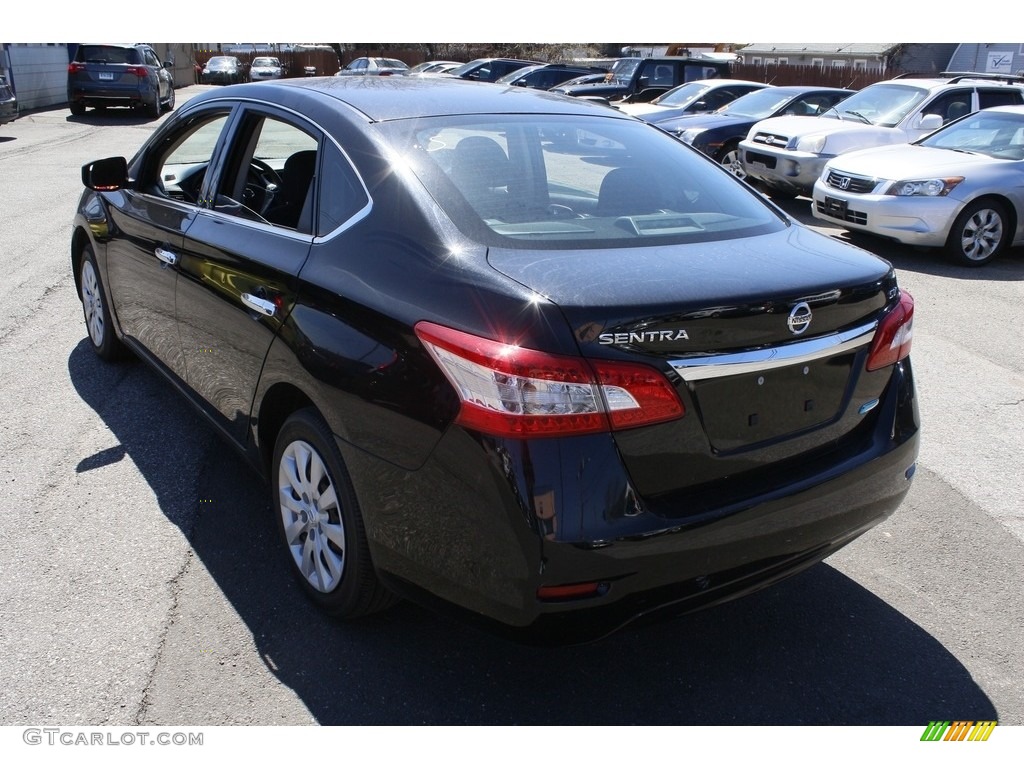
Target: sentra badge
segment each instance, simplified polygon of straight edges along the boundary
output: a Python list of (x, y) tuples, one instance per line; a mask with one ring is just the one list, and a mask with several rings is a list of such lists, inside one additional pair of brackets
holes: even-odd
[(603, 333), (598, 336), (598, 342), (603, 345), (636, 344), (689, 340), (688, 332), (684, 329), (664, 329), (662, 330), (631, 332)]

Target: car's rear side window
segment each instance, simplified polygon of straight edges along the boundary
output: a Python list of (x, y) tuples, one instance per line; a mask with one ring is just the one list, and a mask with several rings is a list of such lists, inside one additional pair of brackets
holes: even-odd
[(978, 88), (979, 108), (983, 109), (988, 107), (1024, 104), (1024, 93), (1020, 89), (1006, 88), (995, 89), (987, 88)]

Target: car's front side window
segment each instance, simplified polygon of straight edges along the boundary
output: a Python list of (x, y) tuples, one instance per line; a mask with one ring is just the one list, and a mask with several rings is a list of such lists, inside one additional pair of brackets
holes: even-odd
[(168, 136), (156, 146), (148, 159), (144, 161), (138, 181), (139, 189), (153, 194), (193, 205), (203, 205), (201, 195), (206, 174), (229, 115), (229, 110), (219, 110), (196, 117), (180, 130)]

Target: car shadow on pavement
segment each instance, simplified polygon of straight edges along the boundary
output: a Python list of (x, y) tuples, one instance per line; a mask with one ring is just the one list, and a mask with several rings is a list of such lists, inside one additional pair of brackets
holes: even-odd
[(89, 109), (85, 115), (78, 116), (70, 115), (65, 119), (69, 123), (76, 123), (93, 126), (135, 126), (146, 125), (156, 121), (161, 118), (142, 114), (132, 109), (125, 107), (114, 107), (101, 110)]
[[(91, 471), (123, 456), (130, 458), (152, 490), (162, 513), (180, 529), (194, 553), (191, 574), (224, 597), (245, 627), (241, 655), (203, 668), (199, 650), (167, 640), (155, 675), (191, 675), (191, 681), (172, 677), (166, 687), (216, 690), (224, 722), (270, 724), (274, 721), (230, 675), (237, 663), (290, 688), (317, 723), (336, 725), (370, 724), (921, 725), (935, 719), (996, 720), (996, 709), (960, 661), (920, 625), (826, 563), (761, 592), (713, 609), (643, 627), (627, 628), (601, 641), (571, 648), (537, 648), (518, 645), (408, 603), (356, 623), (344, 624), (323, 616), (305, 597), (292, 578), (271, 519), (267, 488), (172, 388), (141, 363), (103, 364), (83, 340), (71, 353), (67, 366), (78, 394), (106, 424), (123, 449), (78, 458), (78, 472)], [(224, 634), (223, 619), (189, 607), (182, 597), (167, 621), (179, 639)], [(199, 706), (144, 710), (141, 722), (204, 724)], [(160, 697), (157, 684), (146, 692), (148, 702)]]

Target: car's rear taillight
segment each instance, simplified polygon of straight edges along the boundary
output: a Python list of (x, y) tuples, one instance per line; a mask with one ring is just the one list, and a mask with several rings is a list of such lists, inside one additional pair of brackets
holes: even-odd
[(582, 434), (629, 428), (671, 420), (685, 415), (684, 407), (667, 378), (654, 368), (644, 365), (611, 361), (595, 361), (573, 356), (555, 355), (494, 341), (424, 321), (416, 324), (415, 331), (457, 392), (461, 403), (457, 423), (495, 436), (516, 437)]
[(146, 67), (140, 66), (131, 66), (126, 69), (127, 73), (144, 79), (148, 77), (149, 71)]
[(74, 74), (85, 70), (85, 65), (82, 63), (73, 61), (69, 63), (67, 70), (69, 74)]
[(901, 292), (899, 301), (893, 309), (889, 311), (881, 321), (876, 333), (866, 365), (867, 370), (871, 371), (894, 364), (907, 357), (910, 353), (913, 331), (914, 300), (909, 293)]

